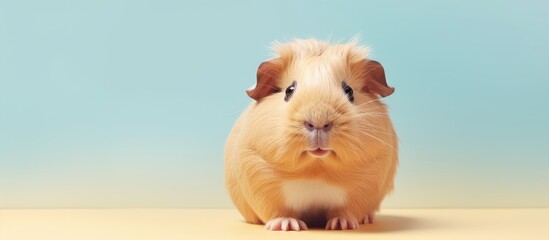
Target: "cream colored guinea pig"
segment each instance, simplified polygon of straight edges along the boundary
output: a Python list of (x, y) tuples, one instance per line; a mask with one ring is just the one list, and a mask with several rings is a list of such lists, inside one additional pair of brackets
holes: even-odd
[(314, 40), (294, 40), (285, 44), (275, 43), (276, 55), (273, 59), (261, 63), (257, 71), (257, 82), (255, 88), (246, 91), (253, 101), (237, 120), (227, 140), (225, 150), (225, 182), (232, 200), (247, 222), (264, 225), (268, 230), (304, 230), (308, 227), (324, 227), (328, 229), (357, 229), (361, 223), (371, 223), (385, 196), (392, 190), (398, 158), (397, 151), (397, 137), (394, 131), (385, 106), (379, 99), (392, 94), (395, 89), (387, 85), (383, 68), (378, 62), (368, 59), (368, 49), (358, 45), (356, 41), (346, 44), (335, 44)]

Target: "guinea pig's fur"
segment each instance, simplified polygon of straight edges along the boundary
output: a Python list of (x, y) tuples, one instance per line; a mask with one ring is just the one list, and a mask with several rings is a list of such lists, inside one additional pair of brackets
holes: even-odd
[[(225, 150), (225, 182), (232, 200), (247, 222), (258, 224), (266, 224), (266, 228), (272, 230), (303, 230), (310, 226), (324, 226), (328, 229), (356, 229), (359, 223), (371, 223), (375, 212), (379, 209), (381, 201), (392, 189), (398, 160), (397, 139), (385, 105), (379, 99), (393, 93), (394, 89), (387, 85), (383, 68), (378, 62), (368, 59), (369, 50), (354, 41), (344, 44), (332, 44), (312, 39), (273, 44), (277, 56), (259, 65), (256, 86), (246, 92), (253, 100), (236, 122), (227, 140)], [(353, 91), (350, 95), (342, 89), (346, 83)], [(287, 95), (289, 86), (293, 86), (293, 94)], [(315, 149), (324, 155), (313, 154)]]

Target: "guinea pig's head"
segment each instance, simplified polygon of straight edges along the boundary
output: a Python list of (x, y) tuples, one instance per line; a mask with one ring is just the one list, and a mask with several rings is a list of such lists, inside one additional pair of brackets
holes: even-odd
[(395, 89), (387, 85), (382, 64), (367, 58), (368, 48), (360, 47), (355, 41), (345, 44), (331, 44), (315, 40), (295, 40), (285, 44), (275, 44), (277, 56), (270, 60), (261, 63), (257, 71), (257, 82), (253, 89), (247, 90), (247, 94), (261, 105), (268, 106), (276, 116), (267, 116), (277, 119), (272, 127), (277, 131), (270, 147), (273, 157), (265, 159), (275, 166), (288, 171), (295, 171), (309, 167), (313, 164), (320, 166), (326, 166), (332, 169), (344, 166), (351, 167), (358, 163), (365, 163), (392, 146), (390, 135), (393, 134), (384, 104), (378, 99), (391, 95)]

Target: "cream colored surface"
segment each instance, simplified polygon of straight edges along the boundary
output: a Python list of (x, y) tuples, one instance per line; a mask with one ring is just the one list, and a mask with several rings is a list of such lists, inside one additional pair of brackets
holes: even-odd
[(83, 209), (63, 210), (37, 210), (0, 210), (0, 240), (44, 240), (48, 239), (63, 240), (91, 240), (130, 239), (134, 240), (145, 239), (161, 240), (166, 239), (371, 239), (517, 239), (549, 239), (549, 209), (425, 209), (403, 210), (383, 210), (378, 216), (374, 225), (361, 225), (359, 230), (336, 231), (314, 230), (299, 232), (272, 232), (264, 230), (262, 226), (244, 223), (236, 210), (228, 209), (127, 209), (87, 210)]

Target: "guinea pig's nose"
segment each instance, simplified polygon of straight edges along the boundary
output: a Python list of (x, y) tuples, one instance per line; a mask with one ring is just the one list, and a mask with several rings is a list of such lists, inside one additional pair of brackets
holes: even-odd
[(323, 130), (321, 131), (327, 132), (332, 128), (333, 124), (332, 122), (327, 123), (323, 125), (317, 126), (313, 124), (308, 121), (305, 121), (305, 128), (309, 131), (314, 131), (316, 129)]

